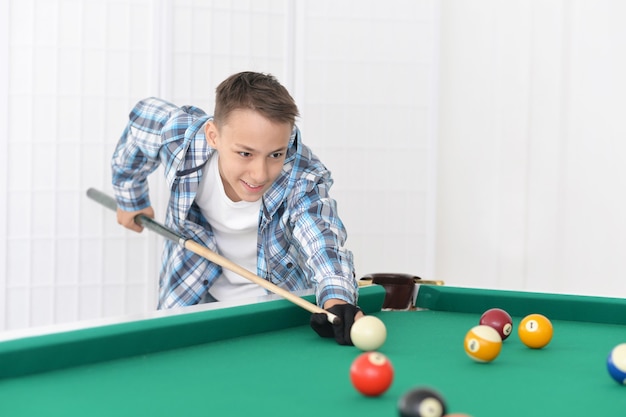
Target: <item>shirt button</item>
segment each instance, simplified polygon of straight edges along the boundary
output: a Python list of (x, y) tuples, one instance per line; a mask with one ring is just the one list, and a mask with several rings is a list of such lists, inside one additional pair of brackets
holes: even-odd
[(286, 264), (286, 267), (290, 269), (293, 267), (293, 264), (290, 262)]
[(203, 282), (203, 285), (206, 286), (208, 285), (208, 280), (205, 279)]

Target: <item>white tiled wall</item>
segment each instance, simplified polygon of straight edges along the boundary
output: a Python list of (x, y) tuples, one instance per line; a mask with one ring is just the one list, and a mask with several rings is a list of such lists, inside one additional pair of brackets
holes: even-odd
[[(227, 76), (242, 69), (274, 73), (291, 91), (301, 108), (303, 137), (333, 171), (336, 182), (334, 193), (349, 231), (349, 245), (355, 254), (358, 272), (399, 271), (430, 275), (433, 263), (434, 169), (438, 16), (437, 1), (319, 1), (82, 0), (2, 0), (0, 6), (8, 23), (0, 36), (7, 85), (1, 94), (0, 158), (0, 214), (4, 222), (0, 227), (0, 330), (130, 314), (153, 309), (161, 243), (155, 235), (127, 232), (116, 224), (114, 215), (87, 199), (84, 194), (89, 186), (109, 191), (109, 159), (133, 103), (146, 96), (157, 95), (180, 104), (194, 104), (212, 112), (214, 87)], [(157, 218), (163, 217), (164, 192), (157, 173), (151, 182)]]
[(111, 155), (113, 143), (123, 127), (123, 118), (135, 96), (151, 93), (156, 82), (150, 70), (155, 44), (152, 33), (154, 7), (151, 1), (100, 2), (76, 1), (10, 1), (8, 33), (8, 61), (9, 86), (2, 99), (8, 99), (8, 124), (2, 139), (7, 152), (7, 164), (2, 167), (6, 190), (3, 208), (6, 212), (6, 232), (2, 237), (6, 259), (2, 267), (2, 284), (4, 295), (0, 317), (0, 328), (11, 329), (125, 314), (144, 310), (153, 304), (154, 282), (148, 277), (155, 272), (153, 237), (128, 235), (117, 226), (113, 217), (84, 199), (85, 190), (91, 186), (106, 189), (109, 179), (107, 156)]
[(626, 3), (612, 0), (584, 1), (527, 1), (505, 2), (489, 0), (478, 2), (442, 2), (442, 10), (441, 113), (438, 141), (438, 207), (436, 264), (437, 276), (453, 285), (626, 297), (626, 126), (623, 116), (626, 112), (626, 53)]
[[(0, 39), (4, 39), (0, 43), (0, 91), (5, 93), (0, 95), (0, 166), (5, 167), (8, 165), (8, 142), (7, 144), (9, 114), (8, 109), (8, 98), (6, 93), (9, 87), (9, 64), (8, 60), (9, 52), (8, 38), (9, 30), (9, 5), (7, 1), (0, 1)], [(8, 223), (7, 214), (8, 210), (7, 197), (7, 185), (6, 176), (3, 172), (0, 177), (0, 265), (6, 265), (8, 256), (7, 245), (7, 231)], [(6, 305), (6, 267), (0, 273), (0, 298), (2, 305)], [(3, 307), (0, 312), (0, 329), (4, 329), (6, 311)]]
[(355, 254), (359, 274), (386, 271), (408, 272), (429, 276), (433, 273), (430, 248), (432, 240), (428, 224), (433, 214), (431, 173), (434, 169), (434, 129), (436, 122), (434, 97), (436, 93), (436, 61), (438, 25), (436, 3), (425, 1), (392, 2), (393, 6), (376, 1), (340, 2), (325, 0), (302, 3), (301, 13), (302, 37), (296, 48), (301, 48), (296, 78), (304, 80), (299, 91), (305, 139), (333, 172), (335, 179), (334, 195), (339, 202), (339, 209), (349, 230), (349, 243)]

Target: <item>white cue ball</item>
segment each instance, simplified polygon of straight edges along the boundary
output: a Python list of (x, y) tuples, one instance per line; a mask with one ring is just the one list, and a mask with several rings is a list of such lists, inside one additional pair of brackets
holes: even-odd
[(363, 351), (373, 351), (379, 349), (385, 342), (387, 334), (386, 328), (383, 322), (377, 317), (367, 315), (355, 321), (350, 330), (350, 336), (354, 346)]

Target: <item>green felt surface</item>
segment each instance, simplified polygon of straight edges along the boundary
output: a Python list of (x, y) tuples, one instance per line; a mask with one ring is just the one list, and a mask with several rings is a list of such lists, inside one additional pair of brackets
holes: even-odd
[[(478, 364), (469, 359), (462, 348), (465, 332), (478, 322), (477, 312), (449, 311), (443, 310), (375, 312), (387, 325), (388, 338), (381, 351), (389, 357), (395, 368), (394, 384), (379, 398), (364, 398), (351, 387), (348, 374), (351, 362), (360, 353), (356, 348), (338, 346), (332, 340), (318, 338), (307, 325), (300, 325), (181, 347), (159, 351), (24, 376), (0, 379), (0, 416), (241, 416), (245, 415), (300, 416), (395, 416), (397, 399), (414, 386), (430, 386), (440, 391), (447, 400), (449, 412), (465, 412), (476, 417), (515, 416), (577, 416), (624, 415), (626, 408), (626, 388), (615, 383), (606, 372), (606, 358), (612, 346), (626, 341), (626, 325), (554, 319), (554, 340), (544, 349), (532, 350), (522, 345), (515, 331), (505, 342), (500, 356), (490, 364)], [(467, 294), (452, 310), (463, 310), (481, 303), (483, 292), (442, 288), (436, 293), (439, 299)], [(241, 324), (265, 315), (253, 308), (231, 311), (246, 318)], [(105, 347), (113, 329), (108, 329), (99, 342)], [(514, 325), (518, 324), (523, 310), (514, 315)], [(545, 294), (544, 304), (555, 300)], [(572, 303), (586, 301), (573, 296)], [(148, 323), (137, 322), (138, 329)], [(81, 356), (80, 349), (72, 353)]]

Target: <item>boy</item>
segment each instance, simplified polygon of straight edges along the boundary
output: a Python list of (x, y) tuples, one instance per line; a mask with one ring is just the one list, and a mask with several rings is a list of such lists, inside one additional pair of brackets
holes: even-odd
[[(184, 237), (192, 239), (262, 277), (290, 291), (315, 288), (317, 304), (340, 317), (342, 325), (329, 325), (324, 313), (311, 315), (311, 326), (321, 337), (334, 337), (339, 344), (351, 344), (349, 333), (352, 323), (363, 314), (356, 306), (358, 290), (351, 252), (343, 248), (347, 233), (337, 214), (336, 203), (328, 194), (332, 181), (330, 173), (302, 141), (295, 120), (299, 113), (293, 98), (273, 76), (254, 72), (242, 72), (231, 76), (216, 88), (215, 115), (210, 117), (197, 107), (180, 107), (153, 97), (139, 102), (130, 113), (130, 120), (120, 139), (112, 159), (112, 180), (118, 206), (118, 223), (139, 233), (142, 228), (133, 221), (137, 213), (155, 217), (149, 198), (147, 176), (162, 163), (170, 194), (165, 224)], [(159, 287), (159, 309), (266, 294), (267, 290), (169, 241), (165, 241)]]

